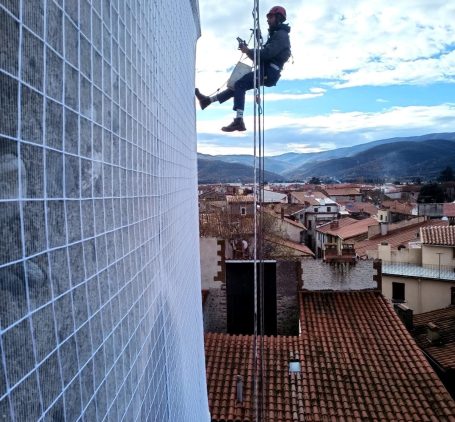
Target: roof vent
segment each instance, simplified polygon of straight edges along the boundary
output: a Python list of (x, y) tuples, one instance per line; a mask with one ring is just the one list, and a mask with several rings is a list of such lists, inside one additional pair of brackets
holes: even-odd
[(426, 325), (426, 330), (427, 338), (431, 344), (436, 345), (441, 344), (441, 339), (440, 330), (439, 326), (438, 326), (432, 322), (431, 322)]
[(297, 373), (301, 372), (301, 364), (299, 359), (291, 359), (289, 362), (289, 373)]
[(237, 375), (236, 380), (236, 398), (239, 403), (243, 403), (243, 377), (239, 375)]

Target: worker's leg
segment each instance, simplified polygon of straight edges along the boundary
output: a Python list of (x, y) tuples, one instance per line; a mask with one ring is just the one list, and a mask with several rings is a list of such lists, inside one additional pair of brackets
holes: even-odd
[(233, 89), (227, 89), (217, 94), (216, 96), (219, 103), (223, 103), (233, 97), (234, 93)]
[(245, 99), (246, 91), (254, 88), (254, 72), (250, 72), (237, 81), (234, 86), (234, 92), (233, 94), (234, 98), (234, 102), (233, 109), (236, 111), (240, 110), (243, 111), (245, 107)]

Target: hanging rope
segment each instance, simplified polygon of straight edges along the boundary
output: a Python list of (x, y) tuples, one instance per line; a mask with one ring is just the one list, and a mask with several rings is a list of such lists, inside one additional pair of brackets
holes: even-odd
[[(253, 28), (254, 48), (253, 64), (254, 68), (254, 87), (253, 91), (254, 105), (254, 217), (254, 366), (254, 413), (256, 422), (264, 421), (265, 413), (265, 391), (264, 344), (264, 263), (263, 258), (264, 244), (263, 221), (262, 212), (258, 212), (258, 198), (261, 205), (263, 201), (264, 171), (264, 136), (263, 132), (264, 88), (261, 96), (261, 82), (263, 75), (259, 51), (262, 47), (262, 39), (260, 35), (259, 14), (259, 0), (255, 0), (254, 4), (253, 15), (254, 24)], [(258, 278), (258, 251), (259, 253), (259, 281)], [(258, 316), (258, 300), (260, 313)]]

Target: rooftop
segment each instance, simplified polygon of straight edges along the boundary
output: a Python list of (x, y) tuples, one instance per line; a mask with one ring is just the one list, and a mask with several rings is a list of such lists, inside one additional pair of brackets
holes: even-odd
[(330, 196), (352, 196), (361, 195), (360, 189), (359, 188), (351, 187), (344, 187), (340, 188), (334, 187), (330, 187), (332, 188), (326, 188), (324, 189), (327, 195)]
[(329, 228), (331, 227), (330, 223), (321, 227), (316, 230), (321, 232), (324, 227), (324, 232), (340, 238), (343, 240), (349, 239), (360, 235), (368, 233), (368, 227), (373, 225), (377, 225), (379, 223), (375, 217), (370, 217), (362, 220), (356, 220), (349, 218), (350, 221), (348, 225), (347, 223), (342, 221), (347, 219), (346, 218), (339, 220), (339, 228)]
[[(451, 307), (415, 315), (413, 319), (414, 327), (412, 333), (418, 345), (444, 368), (455, 370), (455, 306), (449, 306)], [(433, 345), (428, 339), (426, 333), (426, 324), (433, 323), (439, 327), (440, 330), (442, 345)]]
[[(389, 421), (420, 420), (448, 421), (455, 416), (455, 403), (432, 369), (422, 353), (391, 307), (379, 292), (373, 291), (357, 292), (301, 292), (301, 335), (293, 337), (263, 337), (265, 385), (265, 400), (264, 407), (269, 421), (339, 421), (343, 420), (362, 421), (366, 420)], [(253, 350), (254, 336), (237, 336), (222, 334), (207, 334), (205, 340), (209, 405), (213, 422), (244, 422), (253, 420), (253, 402), (252, 391), (254, 367)], [(243, 376), (244, 403), (236, 402), (236, 375)], [(299, 373), (289, 373), (289, 359), (298, 359), (302, 365)]]
[(418, 240), (420, 235), (418, 230), (422, 227), (447, 225), (447, 222), (434, 220), (426, 221), (394, 230), (385, 235), (376, 235), (367, 240), (356, 242), (355, 246), (357, 255), (361, 256), (366, 255), (368, 251), (377, 250), (378, 246), (381, 242), (387, 242), (391, 247), (395, 249), (402, 245), (407, 247), (409, 242)]
[(434, 265), (420, 265), (408, 263), (392, 262), (382, 261), (382, 270), (383, 274), (392, 275), (396, 275), (408, 277), (413, 277), (453, 281), (455, 278), (454, 266)]
[(422, 244), (428, 245), (451, 246), (455, 246), (455, 226), (431, 226), (420, 229)]
[(413, 211), (416, 207), (416, 204), (405, 202), (401, 202), (396, 200), (392, 201), (388, 200), (386, 200), (382, 202), (382, 208), (388, 209), (391, 212), (399, 214), (408, 215), (413, 215)]

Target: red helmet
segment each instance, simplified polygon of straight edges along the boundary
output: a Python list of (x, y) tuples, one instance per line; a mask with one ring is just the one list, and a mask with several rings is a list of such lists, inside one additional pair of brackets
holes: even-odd
[(267, 14), (267, 16), (274, 14), (281, 14), (283, 17), (285, 21), (286, 19), (286, 11), (284, 7), (279, 6), (275, 6), (270, 9), (270, 10)]

